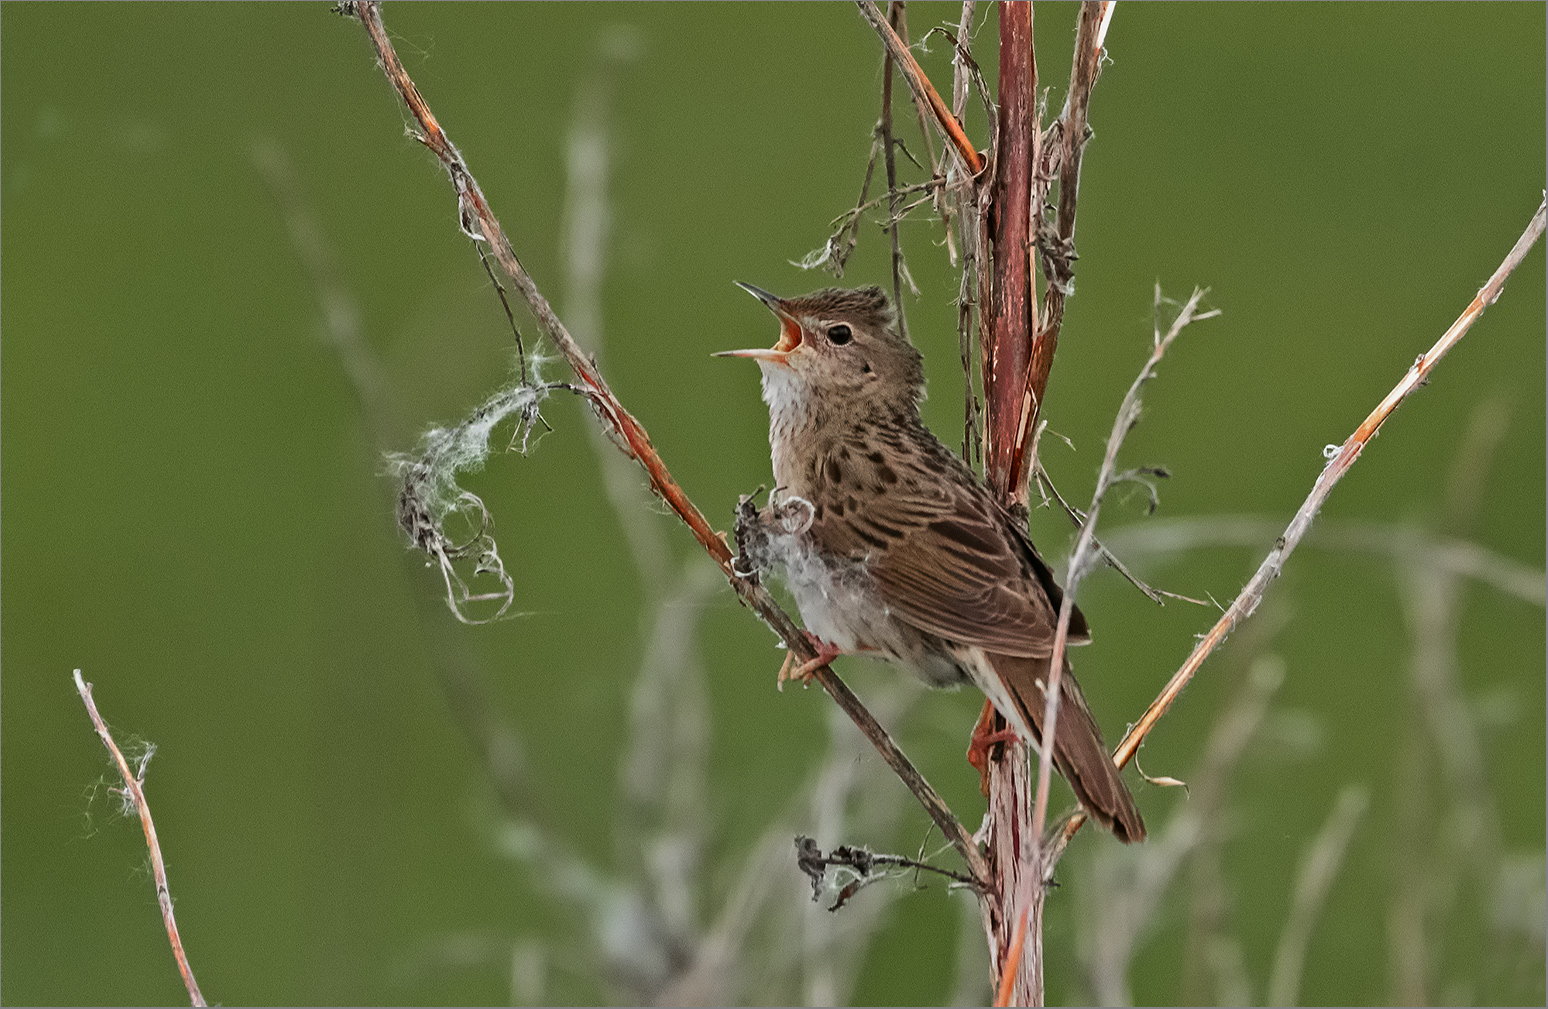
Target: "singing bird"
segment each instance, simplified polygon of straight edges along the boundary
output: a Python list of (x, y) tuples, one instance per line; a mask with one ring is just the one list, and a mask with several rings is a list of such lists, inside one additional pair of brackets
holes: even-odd
[[(892, 306), (881, 288), (827, 289), (790, 300), (738, 283), (774, 312), (782, 329), (774, 347), (721, 352), (758, 361), (768, 409), (775, 493), (757, 516), (758, 565), (783, 566), (786, 582), (820, 658), (793, 671), (801, 679), (838, 654), (859, 654), (891, 660), (937, 688), (976, 684), (1015, 731), (1035, 747), (1040, 746), (1044, 696), (1062, 591), (1022, 527), (962, 460), (924, 427), (919, 410), (925, 387), (921, 354), (898, 330)], [(1123, 842), (1143, 841), (1146, 828), (1116, 766), (1065, 658), (1052, 759), (1088, 812)], [(1085, 617), (1075, 608), (1068, 630), (1071, 643), (1090, 641)]]

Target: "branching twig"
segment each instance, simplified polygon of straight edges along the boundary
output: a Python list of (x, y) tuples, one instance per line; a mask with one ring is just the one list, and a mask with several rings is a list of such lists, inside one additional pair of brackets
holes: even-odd
[[(1127, 393), (1114, 420), (1093, 497), (1071, 556), (1051, 652), (1040, 737), (1047, 742), (1055, 739), (1065, 652), (1077, 589), (1092, 559), (1095, 527), (1105, 495), (1116, 480), (1117, 455), (1126, 436), (1139, 419), (1141, 389), (1149, 381), (1166, 350), (1189, 323), (1218, 315), (1215, 311), (1195, 314), (1205, 292), (1197, 288), (1163, 337), (1160, 328), (1161, 291), (1156, 287), (1157, 318), (1152, 353)], [(1040, 746), (1038, 768), (1029, 833), (1031, 870), (1023, 877), (1036, 881), (1018, 901), (1026, 903), (1017, 919), (1017, 933), (1024, 931), (1026, 921), (1040, 921), (1044, 889), (1038, 884), (1050, 880), (1060, 849), (1054, 848), (1045, 860), (1043, 838), (1051, 783), (1053, 744)], [(1041, 930), (1031, 932), (1031, 960), (1026, 966), (1025, 990), (1034, 997), (1041, 992)], [(1012, 952), (1003, 966), (1002, 992), (1008, 990), (1014, 972), (1023, 972), (1019, 957), (1021, 943), (1012, 942)]]
[[(1507, 279), (1542, 234), (1548, 219), (1548, 200), (1540, 205), (1512, 249), (1455, 322), (1428, 351), (1418, 357), (1405, 375), (1343, 444), (1333, 451), (1305, 501), (1250, 581), (1198, 645), (1121, 742), (1114, 755), (1115, 764), (1123, 766), (1131, 760), (1145, 738), (1213, 650), (1229, 635), (1239, 622), (1253, 615), (1267, 588), (1306, 533), (1334, 486), (1357, 460), (1373, 436), (1409, 394), (1424, 384), (1434, 366), (1467, 332), (1484, 310), (1498, 298)], [(1067, 824), (1053, 852), (1054, 857), (1087, 819), (1079, 812)]]
[[(1116, 479), (1117, 455), (1127, 435), (1138, 422), (1141, 407), (1140, 392), (1151, 378), (1165, 353), (1183, 329), (1191, 323), (1218, 316), (1218, 309), (1198, 314), (1197, 310), (1206, 291), (1196, 288), (1164, 335), (1160, 331), (1161, 291), (1159, 284), (1155, 288), (1155, 328), (1152, 353), (1129, 389), (1116, 415), (1099, 472), (1092, 500), (1070, 558), (1059, 615), (1052, 646), (1041, 733), (1044, 739), (1055, 739), (1060, 683), (1077, 589), (1093, 559), (1096, 526), (1104, 498)], [(1040, 754), (1037, 787), (1034, 803), (1032, 837), (1035, 852), (1040, 852), (1051, 778), (1053, 746), (1042, 746)], [(1050, 879), (1053, 863), (1052, 858), (1040, 866), (1044, 879)]]
[(808, 270), (823, 267), (831, 271), (836, 278), (842, 278), (848, 259), (858, 241), (860, 222), (864, 212), (879, 201), (867, 201), (880, 148), (879, 138), (873, 138), (862, 185), (855, 207), (829, 222), (829, 228), (835, 228), (823, 247), (809, 253), (800, 260), (790, 262), (801, 269)]
[(868, 849), (841, 844), (825, 855), (814, 839), (806, 836), (796, 836), (797, 866), (811, 879), (814, 900), (819, 899), (822, 893), (827, 868), (840, 867), (852, 870), (858, 878), (840, 890), (830, 911), (838, 911), (860, 887), (874, 881), (873, 873), (877, 867), (900, 867), (932, 872), (966, 885), (973, 885), (973, 880), (969, 876), (919, 860), (899, 855), (872, 852)]
[[(336, 9), (361, 21), (374, 45), (384, 72), (421, 128), (417, 138), (434, 153), (449, 175), (457, 194), (461, 228), (477, 241), (484, 241), (535, 317), (541, 330), (557, 347), (588, 392), (601, 420), (618, 435), (629, 454), (644, 468), (654, 490), (688, 526), (744, 602), (770, 626), (802, 661), (817, 657), (811, 643), (761, 585), (736, 573), (730, 548), (683, 491), (652, 446), (647, 432), (616, 398), (594, 364), (573, 339), (519, 261), (507, 237), (457, 148), (452, 144), (398, 58), (382, 22), (376, 0), (346, 1)], [(987, 886), (988, 868), (970, 836), (945, 803), (843, 681), (827, 665), (817, 669), (814, 676), (879, 751), (885, 761), (917, 797), (948, 840), (961, 853), (974, 879)]]
[(92, 685), (84, 681), (81, 670), (75, 669), (74, 682), (98, 735), (110, 754), (122, 778), (126, 795), (139, 816), (149, 850), (158, 903), (176, 962), (193, 1006), (207, 1006), (191, 970), (174, 917), (173, 904), (167, 880), (165, 866), (156, 831), (143, 789), (144, 762), (136, 774), (112, 737), (93, 700)]
[[(1164, 605), (1167, 597), (1200, 605), (1210, 605), (1206, 601), (1164, 590), (1156, 589), (1138, 577), (1099, 539), (1093, 539), (1093, 547), (1102, 559), (1148, 598), (1160, 605)], [(1085, 520), (1085, 515), (1066, 501), (1039, 460), (1035, 459), (1036, 451), (1034, 446), (1033, 475), (1046, 495), (1051, 496), (1079, 530)]]

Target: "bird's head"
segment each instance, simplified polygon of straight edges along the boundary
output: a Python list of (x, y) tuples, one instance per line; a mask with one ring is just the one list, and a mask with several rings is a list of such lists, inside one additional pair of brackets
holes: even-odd
[(779, 410), (787, 399), (808, 405), (813, 399), (840, 406), (851, 405), (860, 410), (916, 408), (925, 391), (921, 354), (897, 330), (894, 310), (884, 292), (876, 286), (854, 289), (827, 288), (798, 298), (783, 299), (751, 285), (737, 284), (764, 303), (780, 321), (780, 337), (773, 347), (722, 352), (718, 355), (756, 359), (763, 371), (764, 397), (772, 409)]

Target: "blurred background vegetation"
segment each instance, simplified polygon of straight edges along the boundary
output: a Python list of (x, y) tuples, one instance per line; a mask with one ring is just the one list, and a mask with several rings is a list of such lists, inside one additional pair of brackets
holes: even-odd
[[(582, 403), (551, 400), (548, 433), (529, 457), (501, 454), (468, 483), (491, 508), (521, 616), (478, 628), (455, 625), (395, 528), (382, 449), (412, 450), (419, 430), (456, 420), (509, 377), (511, 334), (434, 161), (414, 143), (358, 25), (313, 5), (4, 5), (0, 92), (4, 556), (0, 998), (9, 1004), (176, 1003), (183, 998), (155, 907), (140, 828), (118, 812), (105, 759), (69, 680), (80, 666), (120, 736), (160, 747), (147, 779), (186, 943), (206, 996), (227, 1004), (629, 1002), (655, 998), (922, 1004), (987, 998), (981, 931), (964, 895), (912, 875), (878, 882), (830, 916), (796, 868), (790, 837), (933, 852), (924, 815), (819, 691), (774, 691), (781, 652), (607, 447)], [(1136, 852), (1086, 830), (1063, 863), (1047, 921), (1049, 1000), (1542, 1003), (1544, 994), (1544, 257), (1538, 248), (1428, 388), (1405, 405), (1342, 485), (1255, 619), (1210, 661), (1140, 754), (1145, 772), (1190, 780), (1192, 794), (1135, 783), (1156, 839)], [(1172, 471), (1153, 518), (1138, 495), (1102, 515), (1111, 545), (1160, 588), (1228, 602), (1340, 442), (1465, 305), (1523, 229), (1545, 185), (1543, 5), (1121, 5), (1115, 16), (1082, 181), (1077, 277), (1045, 411), (1044, 462), (1069, 498), (1087, 500), (1112, 414), (1148, 349), (1153, 283), (1177, 297), (1202, 284), (1224, 317), (1190, 329), (1165, 361), (1125, 457)], [(850, 5), (392, 5), (384, 16), (410, 72), (478, 176), (525, 264), (582, 336), (689, 494), (726, 529), (738, 495), (768, 481), (766, 422), (753, 368), (709, 352), (773, 341), (772, 322), (732, 279), (794, 294), (829, 282), (792, 266), (855, 200), (878, 111), (879, 44)], [(1178, 601), (1159, 609), (1109, 570), (1081, 587), (1096, 642), (1076, 655), (1081, 682), (1112, 741), (1178, 665), (1214, 613)], [(890, 668), (839, 664), (970, 826), (983, 807), (962, 751), (981, 698), (912, 690)], [(961, 438), (953, 274), (936, 223), (917, 213), (902, 229), (919, 292), (906, 306), (933, 385), (926, 418), (950, 444)], [(1038, 64), (1056, 110), (1067, 78), (1075, 6), (1037, 5)], [(886, 282), (886, 244), (871, 214), (844, 282)], [(1070, 524), (1044, 509), (1032, 529), (1050, 559), (1068, 552)], [(959, 16), (955, 3), (909, 5), (913, 36)], [(984, 4), (974, 52), (994, 81), (994, 8)], [(938, 35), (920, 58), (944, 89), (950, 51)]]

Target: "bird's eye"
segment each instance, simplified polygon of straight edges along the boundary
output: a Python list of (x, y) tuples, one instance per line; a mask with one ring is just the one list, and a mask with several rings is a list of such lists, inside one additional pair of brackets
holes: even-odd
[(852, 341), (852, 330), (848, 325), (842, 324), (837, 324), (828, 328), (826, 334), (830, 342), (834, 345), (843, 345)]

